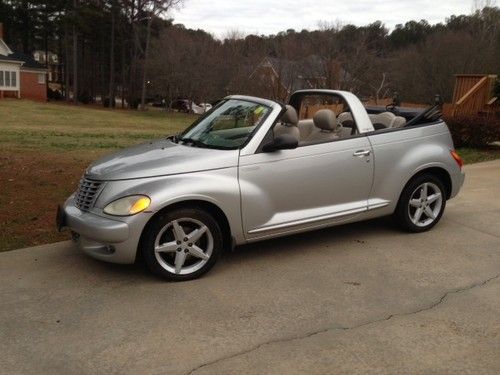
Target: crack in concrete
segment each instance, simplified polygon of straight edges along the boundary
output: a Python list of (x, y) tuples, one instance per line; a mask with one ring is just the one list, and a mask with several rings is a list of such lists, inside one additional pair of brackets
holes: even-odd
[(203, 368), (256, 351), (265, 346), (279, 343), (305, 339), (319, 334), (337, 330), (340, 331), (347, 331), (382, 322), (391, 320), (392, 318), (412, 315), (433, 309), (445, 301), (449, 295), (464, 292), (479, 287), (483, 286), (492, 281), (499, 278), (500, 274), (498, 274), (485, 280), (466, 287), (451, 290), (444, 293), (438, 300), (427, 306), (413, 311), (395, 314), (391, 314), (383, 318), (367, 322), (352, 326), (333, 326), (307, 333), (303, 335), (288, 337), (267, 341), (245, 350), (202, 364), (186, 373), (190, 375)]

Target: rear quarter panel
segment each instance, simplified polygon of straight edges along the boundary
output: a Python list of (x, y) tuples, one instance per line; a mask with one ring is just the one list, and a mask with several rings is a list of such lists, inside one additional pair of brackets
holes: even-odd
[[(395, 210), (399, 197), (406, 183), (416, 174), (425, 169), (433, 167), (440, 167), (449, 173), (452, 181), (452, 185), (463, 178), (459, 167), (449, 152), (454, 148), (451, 136), (447, 127), (443, 120), (433, 124), (393, 130), (373, 134), (368, 136), (374, 152), (374, 176), (370, 198), (378, 198), (390, 201), (389, 205), (379, 211), (380, 214), (390, 214)], [(455, 185), (452, 190), (452, 196), (456, 194), (457, 190)]]

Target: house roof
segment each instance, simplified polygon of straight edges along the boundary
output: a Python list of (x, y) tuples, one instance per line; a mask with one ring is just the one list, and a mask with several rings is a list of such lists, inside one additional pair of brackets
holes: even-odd
[(12, 51), (4, 41), (0, 37), (0, 47), (2, 47), (0, 50), (0, 60), (5, 61), (21, 63), (22, 65), (21, 69), (27, 69), (46, 70), (45, 66), (39, 63), (32, 57), (28, 55), (21, 52), (16, 51)]
[(26, 54), (16, 51), (14, 51), (14, 53), (8, 57), (13, 57), (13, 58), (18, 60), (19, 61), (23, 61), (22, 69), (46, 69), (46, 67), (38, 62), (32, 57)]
[(6, 55), (0, 54), (0, 61), (10, 61), (20, 63), (22, 64), (23, 62), (24, 61), (20, 59), (15, 57), (11, 54), (12, 55)]
[(8, 46), (0, 36), (0, 55), (7, 55), (12, 53), (11, 49)]

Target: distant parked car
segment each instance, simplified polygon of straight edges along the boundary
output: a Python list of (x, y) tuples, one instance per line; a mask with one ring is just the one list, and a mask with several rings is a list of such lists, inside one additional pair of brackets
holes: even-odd
[(202, 103), (198, 105), (197, 105), (193, 102), (192, 101), (191, 108), (191, 112), (197, 114), (203, 114), (208, 111), (212, 108), (212, 105), (208, 103)]
[(447, 200), (457, 195), (463, 183), (462, 161), (455, 151), (450, 134), (437, 106), (419, 112), (389, 111), (385, 108), (366, 109), (357, 97), (350, 92), (327, 90), (306, 90), (293, 93), (289, 104), (248, 96), (228, 96), (179, 135), (136, 146), (102, 158), (87, 168), (77, 190), (58, 211), (57, 227), (71, 229), (74, 241), (84, 252), (101, 260), (118, 263), (133, 263), (140, 252), (151, 271), (170, 280), (189, 280), (204, 274), (212, 267), (225, 247), (393, 214), (403, 229), (412, 232), (422, 232), (430, 229), (441, 219)]

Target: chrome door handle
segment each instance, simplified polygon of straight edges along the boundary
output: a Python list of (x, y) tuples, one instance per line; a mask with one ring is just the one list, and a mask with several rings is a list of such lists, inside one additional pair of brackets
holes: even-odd
[(355, 152), (354, 151), (353, 156), (361, 157), (362, 156), (366, 156), (370, 155), (371, 151), (369, 150), (360, 150)]

